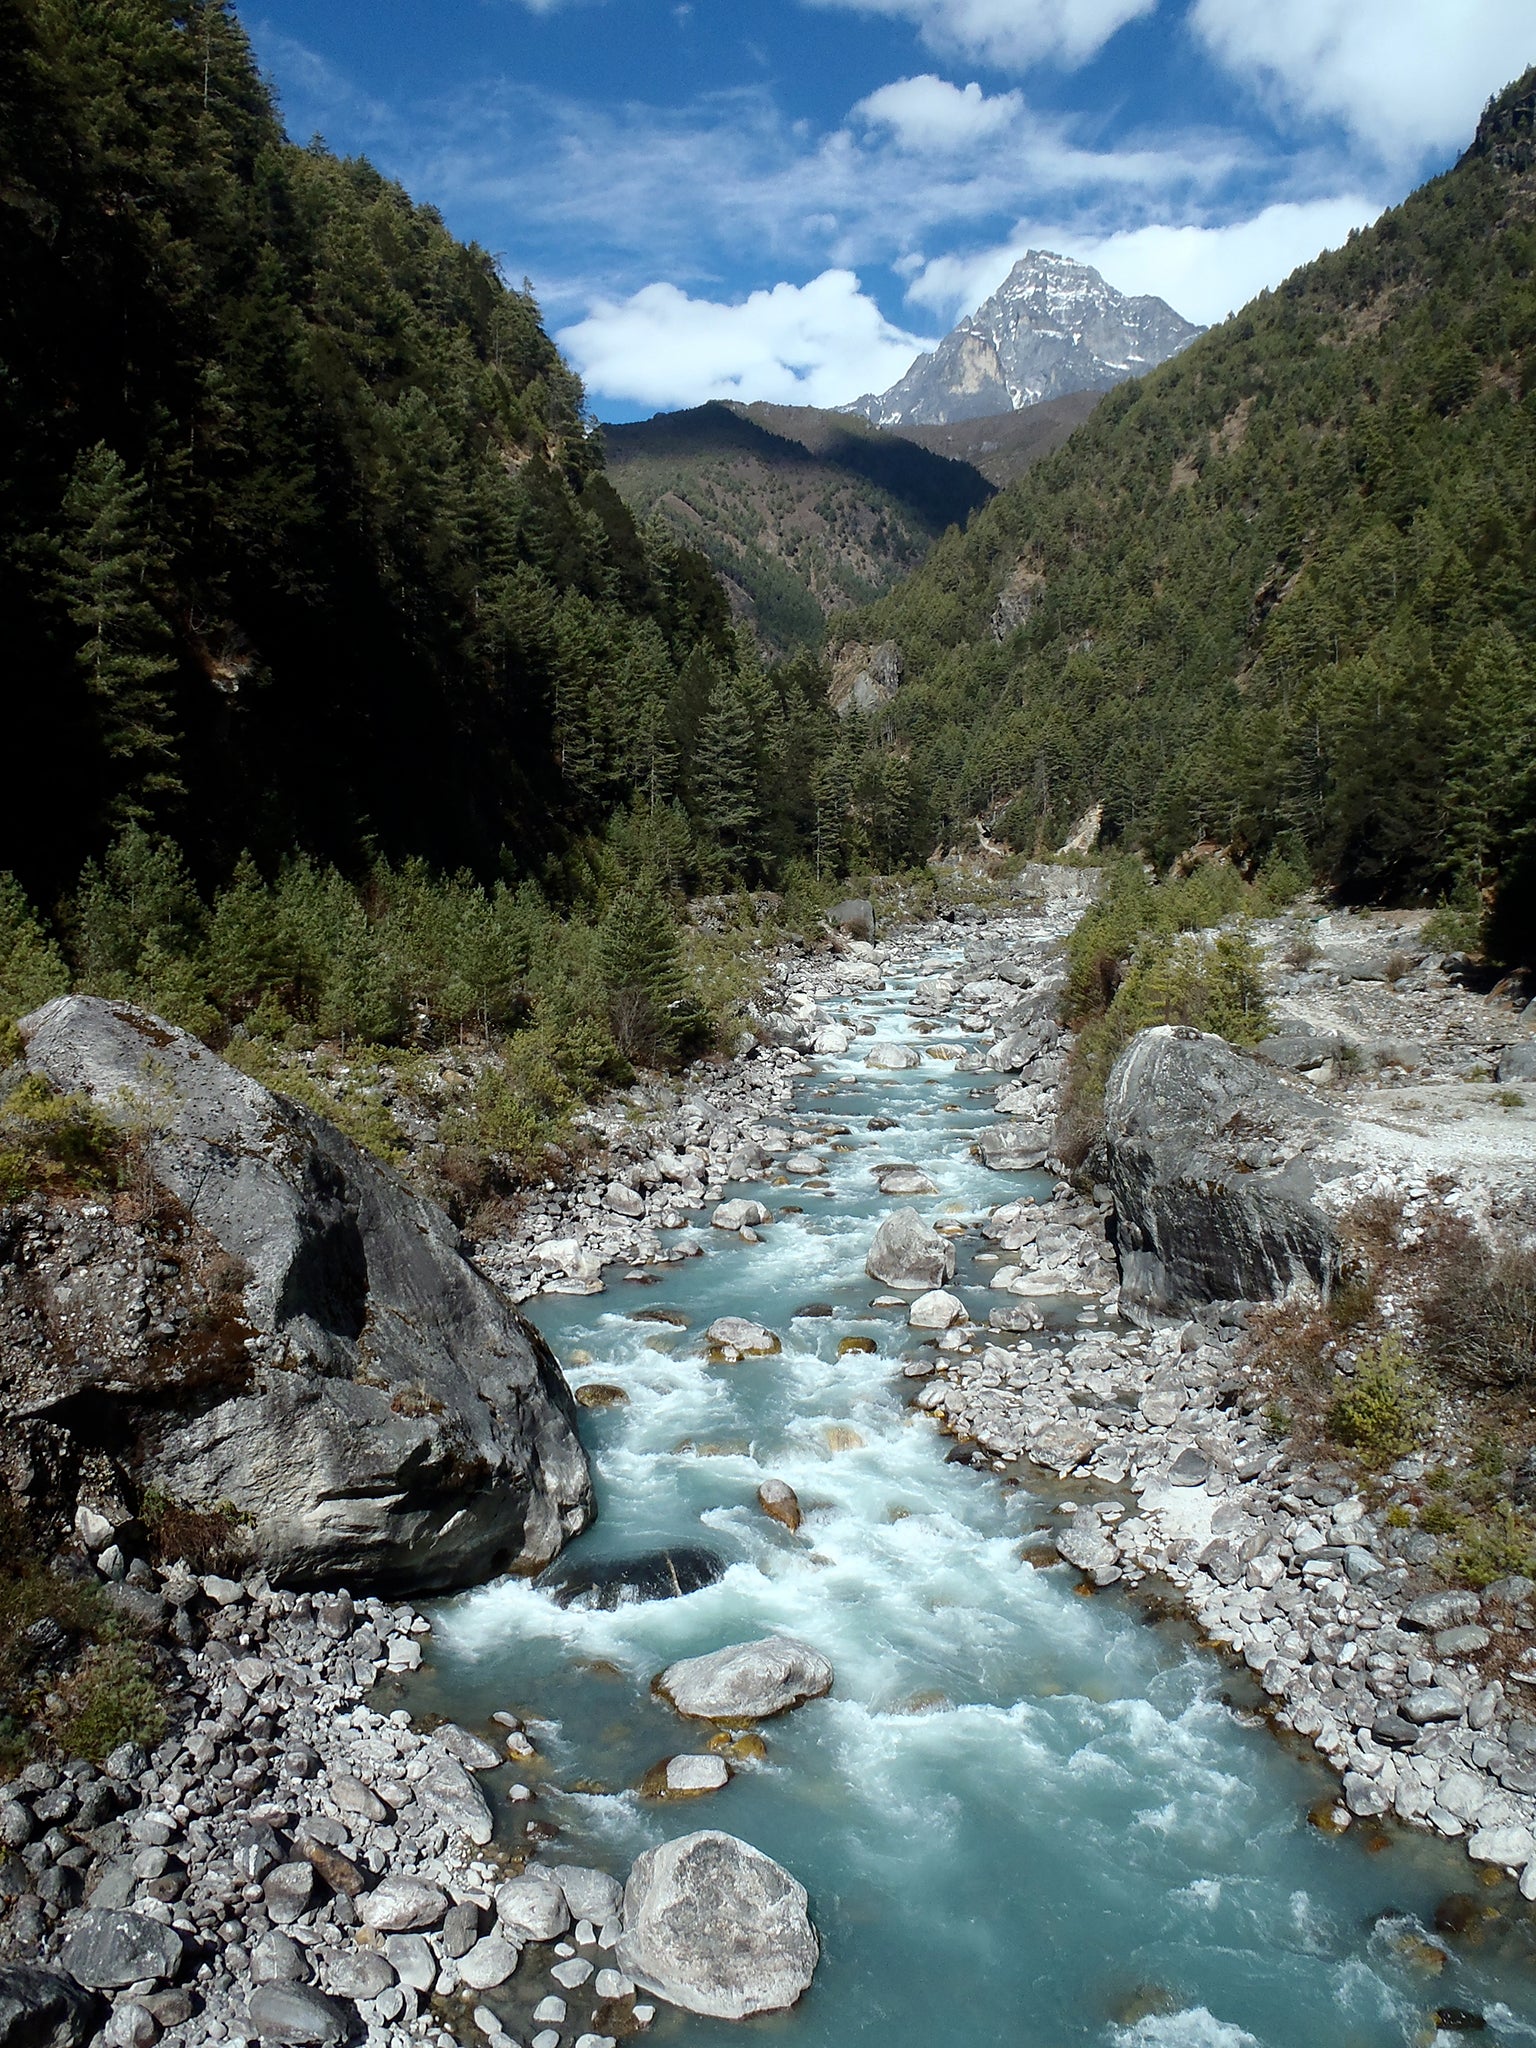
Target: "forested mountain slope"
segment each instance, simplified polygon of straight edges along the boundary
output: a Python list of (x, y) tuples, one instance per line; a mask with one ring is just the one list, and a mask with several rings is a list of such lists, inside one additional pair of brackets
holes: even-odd
[(367, 165), (288, 143), (225, 0), (4, 0), (0, 13), (0, 612), (7, 676), (7, 792), (0, 814), (0, 862), (47, 902), (128, 822), (177, 838), (203, 879), (222, 879), (247, 846), (267, 866), (299, 849), (355, 869), (375, 853), (497, 872), (505, 849), (524, 871), (642, 791), (693, 802), (691, 759), (714, 693), (741, 685), (752, 701), (723, 707), (726, 726), (754, 728), (804, 809), (809, 778), (796, 735), (823, 711), (799, 688), (785, 701), (740, 665), (726, 598), (703, 558), (663, 538), (643, 540), (604, 473), (578, 384), (543, 331), (535, 305), (502, 283), (493, 261)]
[(844, 415), (797, 406), (709, 404), (603, 430), (613, 483), (638, 518), (658, 516), (678, 540), (705, 553), (728, 584), (734, 607), (767, 651), (778, 653), (820, 645), (829, 613), (875, 599), (921, 562), (936, 538), (987, 500), (991, 486), (974, 468)]
[(1085, 804), (1102, 799), (1108, 831), (1164, 860), (1209, 835), (1258, 858), (1276, 846), (1300, 850), (1348, 896), (1418, 898), (1499, 888), (1493, 942), (1508, 956), (1531, 954), (1536, 896), (1536, 70), (1493, 101), (1459, 165), (1144, 379), (1113, 391), (1067, 443), (937, 548), (919, 573), (843, 630), (858, 640), (896, 639), (907, 675), (889, 718), (953, 830), (972, 812), (998, 817), (1015, 845), (1056, 845)]

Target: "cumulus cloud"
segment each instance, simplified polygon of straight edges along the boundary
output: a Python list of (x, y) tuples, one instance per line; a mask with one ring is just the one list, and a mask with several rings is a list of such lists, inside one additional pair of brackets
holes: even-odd
[(1416, 160), (1469, 139), (1482, 103), (1536, 57), (1536, 23), (1529, 0), (1263, 0), (1195, 0), (1188, 20), (1218, 61), (1305, 116), (1340, 119), (1356, 136), (1389, 159)]
[(808, 0), (808, 4), (839, 7), (912, 21), (926, 44), (938, 50), (964, 52), (1004, 68), (1024, 68), (1037, 61), (1050, 60), (1072, 69), (1088, 61), (1127, 22), (1154, 12), (1158, 0)]
[(930, 73), (885, 85), (857, 104), (852, 111), (853, 119), (861, 117), (871, 125), (889, 129), (904, 148), (919, 151), (949, 151), (970, 147), (1013, 125), (1023, 110), (1022, 96), (1016, 92), (987, 96), (976, 81), (961, 89)]
[(1215, 324), (1263, 289), (1274, 287), (1302, 263), (1343, 242), (1352, 228), (1365, 226), (1381, 212), (1379, 201), (1353, 193), (1309, 201), (1274, 203), (1250, 218), (1222, 225), (1150, 224), (1108, 234), (1045, 224), (1021, 230), (1007, 244), (968, 256), (935, 258), (914, 270), (907, 294), (909, 301), (951, 321), (974, 309), (993, 292), (1027, 248), (1049, 248), (1090, 265), (1120, 292), (1160, 296), (1183, 316), (1204, 325)]
[(931, 343), (890, 324), (851, 271), (833, 269), (800, 286), (782, 282), (733, 304), (692, 297), (670, 283), (651, 283), (624, 301), (599, 301), (584, 319), (559, 331), (557, 339), (593, 392), (611, 400), (667, 408), (720, 400), (759, 400), (830, 406), (891, 385)]

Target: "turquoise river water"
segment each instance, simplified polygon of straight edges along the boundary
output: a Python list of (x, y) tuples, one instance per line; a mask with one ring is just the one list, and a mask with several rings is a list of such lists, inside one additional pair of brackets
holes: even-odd
[[(1026, 1566), (1020, 1548), (1072, 1492), (947, 1464), (945, 1439), (912, 1406), (899, 1363), (917, 1350), (901, 1311), (873, 1309), (862, 1260), (885, 1203), (873, 1193), (872, 1162), (905, 1158), (926, 1168), (942, 1192), (916, 1206), (960, 1221), (1047, 1183), (1042, 1176), (990, 1174), (968, 1156), (968, 1134), (991, 1113), (968, 1076), (930, 1057), (913, 1073), (866, 1072), (867, 1037), (798, 1085), (797, 1110), (850, 1131), (822, 1146), (828, 1189), (746, 1188), (780, 1213), (755, 1247), (713, 1232), (705, 1256), (592, 1298), (540, 1298), (531, 1309), (560, 1357), (589, 1354), (569, 1377), (622, 1384), (630, 1404), (584, 1415), (600, 1518), (562, 1562), (589, 1563), (679, 1541), (710, 1544), (732, 1560), (721, 1582), (684, 1598), (606, 1611), (562, 1611), (536, 1584), (506, 1580), (437, 1605), (430, 1658), (409, 1699), (477, 1728), (499, 1707), (531, 1717), (541, 1754), (537, 1805), (508, 1810), (507, 1834), (530, 1812), (560, 1829), (551, 1860), (596, 1862), (621, 1874), (645, 1846), (704, 1825), (729, 1829), (780, 1860), (807, 1886), (824, 1953), (813, 1988), (793, 2012), (734, 2026), (660, 2008), (648, 2038), (671, 2048), (935, 2048), (1385, 2048), (1470, 2037), (1436, 2030), (1437, 2008), (1484, 2015), (1488, 2043), (1536, 2044), (1536, 1937), (1512, 1888), (1485, 1892), (1459, 1851), (1412, 1834), (1324, 1836), (1306, 1818), (1331, 1783), (1316, 1763), (1283, 1747), (1239, 1703), (1238, 1680), (1177, 1625), (1151, 1625), (1130, 1595), (1079, 1596), (1073, 1571)], [(835, 1663), (834, 1696), (763, 1725), (768, 1755), (712, 1797), (658, 1806), (635, 1790), (649, 1766), (702, 1740), (649, 1694), (650, 1680), (669, 1660), (776, 1631), (802, 1636)], [(746, 1314), (781, 1333), (783, 1353), (724, 1367), (702, 1356), (702, 1329), (719, 1313)], [(1422, 1956), (1437, 1901), (1459, 1889), (1496, 1911), (1478, 1943), (1457, 1942), (1437, 1975)], [(909, 1036), (902, 981), (847, 1006), (886, 1038)], [(807, 1514), (796, 1536), (764, 1517), (754, 1495), (767, 1475), (790, 1481)], [(988, 1300), (974, 1232), (961, 1239), (959, 1289), (983, 1322)], [(514, 1979), (502, 2004), (514, 2034), (530, 2036)], [(687, 1331), (631, 1318), (655, 1306), (682, 1312)], [(847, 1334), (873, 1337), (876, 1352), (836, 1355)], [(810, 1300), (835, 1304), (830, 1321), (792, 1318)], [(872, 1115), (895, 1117), (900, 1128), (870, 1134)], [(965, 1042), (952, 1028), (918, 1043)]]

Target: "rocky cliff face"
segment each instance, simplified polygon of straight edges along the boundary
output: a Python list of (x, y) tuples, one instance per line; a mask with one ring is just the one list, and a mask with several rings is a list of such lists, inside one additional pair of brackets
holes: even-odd
[(28, 1067), (62, 1091), (84, 1093), (133, 1140), (144, 1183), (127, 1203), (35, 1204), (10, 1214), (0, 1235), (0, 1338), (8, 1355), (0, 1411), (25, 1451), (27, 1486), (58, 1491), (74, 1470), (109, 1471), (128, 1497), (156, 1492), (192, 1509), (233, 1511), (253, 1560), (280, 1581), (426, 1589), (544, 1565), (591, 1517), (590, 1481), (568, 1388), (542, 1338), (464, 1255), (452, 1223), (322, 1120), (262, 1088), (182, 1033), (130, 1005), (72, 996), (48, 1004), (21, 1023)]
[(1030, 251), (1018, 262), (999, 290), (884, 394), (864, 396), (848, 408), (882, 427), (926, 426), (1007, 413), (1076, 392), (1106, 390), (1167, 360), (1202, 332), (1157, 297), (1121, 295), (1090, 267), (1049, 252)]

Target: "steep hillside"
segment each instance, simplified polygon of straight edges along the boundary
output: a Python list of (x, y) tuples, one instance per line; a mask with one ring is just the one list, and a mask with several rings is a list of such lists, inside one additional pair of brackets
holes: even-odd
[(127, 823), (173, 833), (207, 879), (225, 876), (244, 846), (268, 863), (298, 848), (354, 866), (376, 851), (496, 872), (503, 847), (534, 863), (656, 781), (655, 729), (667, 725), (666, 790), (683, 771), (713, 675), (736, 661), (727, 604), (706, 563), (663, 539), (646, 545), (605, 477), (580, 393), (527, 298), (503, 285), (494, 262), (366, 164), (286, 141), (232, 9), (218, 0), (24, 0), (0, 10), (0, 610), (10, 677), (6, 740), (13, 771), (0, 817), (0, 862), (48, 901)]
[(1351, 897), (1473, 897), (1501, 882), (1493, 939), (1507, 956), (1532, 951), (1536, 906), (1536, 70), (1492, 102), (1464, 159), (1341, 249), (1305, 267), (1152, 375), (1112, 392), (1069, 442), (938, 547), (919, 573), (843, 631), (862, 642), (897, 641), (907, 677), (891, 713), (917, 774), (952, 822), (984, 812), (1019, 846), (1056, 845), (1085, 804), (1102, 801), (1107, 831), (1164, 859), (1210, 835), (1257, 859), (1277, 849), (1308, 859)]
[(1123, 295), (1087, 265), (1048, 251), (1027, 251), (994, 294), (882, 394), (864, 396), (847, 409), (883, 427), (940, 425), (1022, 409), (1080, 391), (1104, 391), (1169, 359), (1202, 331), (1157, 297)]
[(738, 615), (750, 623), (764, 649), (778, 653), (819, 645), (828, 613), (873, 600), (921, 561), (936, 538), (987, 500), (992, 488), (976, 469), (842, 415), (808, 408), (712, 404), (603, 430), (612, 482), (630, 509), (643, 520), (658, 513), (669, 531), (706, 555), (725, 579)]
[(892, 432), (938, 454), (973, 465), (998, 489), (1017, 480), (1033, 463), (1060, 446), (1100, 403), (1104, 393), (1095, 390), (1072, 393), (1012, 412), (937, 425), (896, 427)]

